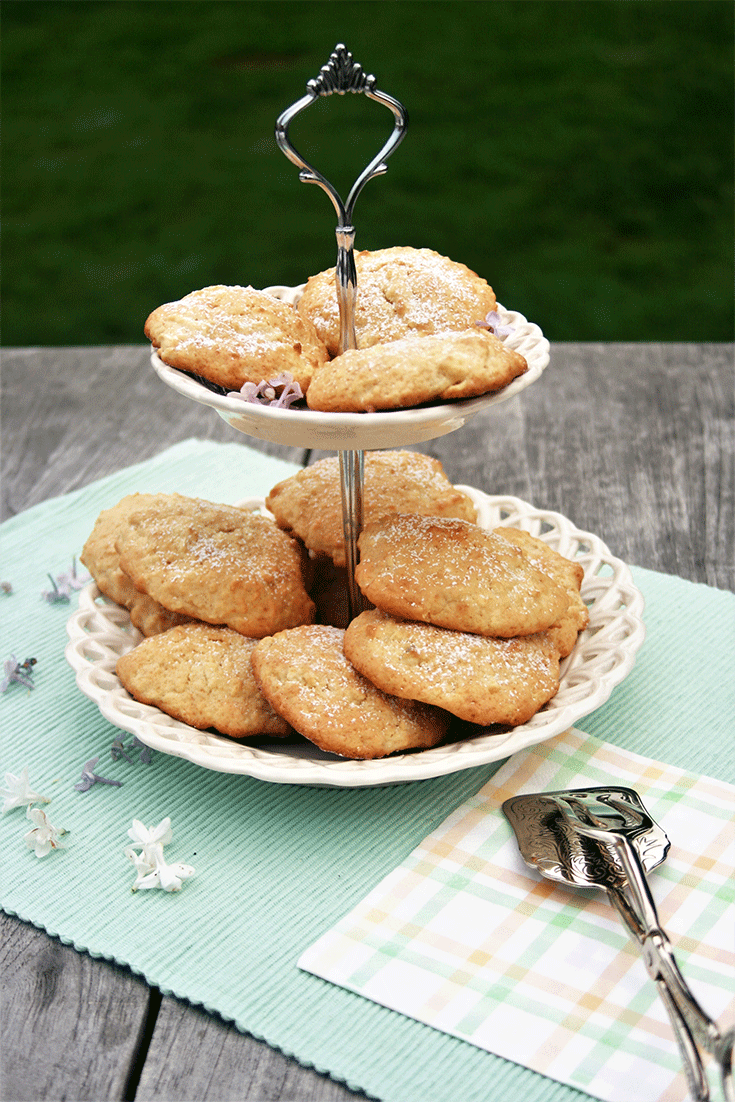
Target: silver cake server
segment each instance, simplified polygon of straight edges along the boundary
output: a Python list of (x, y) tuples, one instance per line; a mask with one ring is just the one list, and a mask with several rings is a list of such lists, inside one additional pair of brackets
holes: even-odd
[(733, 1048), (735, 1029), (722, 1033), (697, 1002), (677, 966), (669, 939), (661, 926), (645, 873), (663, 862), (671, 845), (665, 833), (651, 818), (634, 789), (608, 786), (515, 796), (503, 803), (502, 809), (513, 828), (525, 863), (546, 877), (568, 885), (603, 888), (640, 947), (646, 967), (664, 1003), (677, 1040), (692, 1098), (704, 1102), (711, 1097), (702, 1059), (702, 1051), (713, 1055), (719, 1067), (725, 1102), (733, 1102)]

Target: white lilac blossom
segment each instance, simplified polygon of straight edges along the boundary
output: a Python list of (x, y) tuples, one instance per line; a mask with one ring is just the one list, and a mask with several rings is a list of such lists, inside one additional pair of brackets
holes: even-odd
[(0, 793), (3, 798), (2, 815), (17, 807), (26, 807), (35, 803), (49, 803), (51, 799), (32, 790), (30, 786), (28, 766), (17, 776), (9, 772), (5, 774), (5, 788)]
[[(227, 397), (239, 398), (252, 404), (266, 405), (276, 408), (289, 408), (295, 402), (303, 398), (303, 392), (298, 382), (294, 381), (293, 376), (287, 371), (270, 380), (264, 380), (257, 384), (250, 382), (244, 383), (240, 390), (228, 392)], [(279, 395), (278, 388), (282, 388)]]
[(483, 328), (488, 330), (500, 339), (502, 339), (514, 331), (514, 327), (504, 322), (502, 317), (497, 311), (493, 310), (488, 313), (484, 320), (475, 323), (478, 327)]
[(26, 813), (27, 817), (34, 823), (34, 827), (25, 836), (25, 841), (29, 848), (33, 849), (37, 857), (44, 857), (53, 850), (64, 848), (63, 844), (59, 839), (68, 832), (63, 828), (57, 828), (52, 825), (42, 809), (29, 806)]
[(180, 891), (184, 881), (194, 875), (195, 871), (193, 867), (182, 863), (167, 864), (163, 855), (163, 846), (159, 843), (147, 848), (144, 852), (138, 853), (131, 847), (125, 849), (125, 854), (134, 864), (136, 871), (136, 877), (131, 888), (133, 892), (142, 889), (160, 888), (168, 892)]
[(0, 683), (0, 692), (5, 692), (13, 682), (20, 683), (30, 690), (35, 687), (32, 679), (33, 673), (33, 668), (37, 663), (36, 658), (27, 658), (21, 663), (14, 654), (11, 657), (4, 662), (4, 675)]
[(42, 592), (43, 599), (50, 603), (68, 603), (72, 592), (81, 589), (90, 580), (89, 576), (81, 577), (77, 572), (76, 561), (73, 557), (71, 570), (57, 575), (56, 580), (49, 572), (48, 576), (53, 589)]
[(121, 786), (122, 782), (105, 778), (94, 773), (94, 769), (100, 757), (95, 757), (84, 764), (80, 781), (74, 785), (75, 789), (81, 792), (86, 792), (96, 783), (113, 786)]
[(159, 887), (168, 892), (180, 891), (184, 880), (194, 875), (194, 867), (181, 863), (168, 864), (163, 855), (163, 846), (172, 840), (171, 821), (167, 816), (155, 827), (147, 828), (138, 820), (133, 820), (132, 828), (127, 831), (134, 844), (125, 848), (124, 853), (133, 863), (136, 871), (136, 877), (131, 890), (147, 889)]

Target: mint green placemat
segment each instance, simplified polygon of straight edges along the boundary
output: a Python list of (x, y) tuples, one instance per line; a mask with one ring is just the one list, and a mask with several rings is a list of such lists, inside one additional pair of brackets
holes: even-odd
[[(567, 1101), (584, 1095), (298, 970), (298, 956), (362, 898), (459, 804), (482, 788), (501, 763), (415, 784), (378, 789), (320, 789), (273, 785), (250, 778), (209, 772), (175, 758), (157, 754), (150, 765), (110, 758), (111, 741), (120, 734), (78, 690), (63, 656), (70, 605), (46, 603), (40, 595), (79, 552), (100, 510), (132, 491), (176, 490), (227, 502), (265, 491), (296, 468), (242, 446), (186, 441), (150, 461), (29, 510), (3, 525), (0, 579), (12, 583), (13, 593), (0, 596), (4, 625), (1, 659), (36, 657), (33, 691), (15, 683), (0, 697), (3, 725), (3, 774), (29, 768), (31, 787), (52, 799), (45, 809), (52, 824), (66, 828), (66, 848), (39, 860), (22, 841), (30, 825), (19, 808), (0, 818), (4, 908), (85, 951), (128, 965), (161, 989), (205, 1006), (285, 1052), (387, 1102), (457, 1102), (484, 1102), (489, 1097), (522, 1097), (528, 1102)], [(602, 708), (581, 722), (582, 729), (604, 740), (683, 768), (732, 782), (735, 777), (732, 680), (735, 595), (636, 568), (633, 575), (646, 600), (647, 637), (631, 674)], [(135, 871), (123, 852), (134, 817), (151, 827), (170, 815), (175, 837), (166, 847), (167, 860), (192, 864), (197, 871), (178, 894), (130, 891)], [(99, 754), (98, 772), (124, 784), (74, 791), (84, 763)]]

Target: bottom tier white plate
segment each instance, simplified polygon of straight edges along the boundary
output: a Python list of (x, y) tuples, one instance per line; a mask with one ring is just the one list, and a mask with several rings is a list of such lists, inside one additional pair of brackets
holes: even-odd
[[(528, 722), (511, 730), (471, 729), (472, 736), (427, 750), (402, 753), (385, 758), (365, 761), (348, 760), (322, 752), (308, 742), (268, 739), (239, 741), (193, 728), (129, 697), (115, 673), (116, 660), (143, 638), (130, 622), (127, 611), (102, 596), (93, 582), (81, 591), (78, 610), (68, 619), (66, 657), (76, 674), (77, 684), (114, 726), (131, 733), (152, 748), (212, 770), (241, 774), (276, 783), (303, 785), (358, 787), (403, 783), (431, 778), (507, 758), (518, 751), (557, 735), (600, 706), (630, 671), (645, 634), (642, 618), (643, 600), (626, 565), (612, 555), (600, 538), (577, 529), (561, 514), (539, 510), (515, 497), (490, 497), (473, 487), (459, 486), (478, 504), (479, 524), (489, 529), (502, 525), (524, 528), (585, 568), (582, 595), (590, 610), (590, 621), (570, 656), (563, 661), (560, 689), (556, 696)], [(255, 510), (264, 508), (260, 499), (244, 503)]]

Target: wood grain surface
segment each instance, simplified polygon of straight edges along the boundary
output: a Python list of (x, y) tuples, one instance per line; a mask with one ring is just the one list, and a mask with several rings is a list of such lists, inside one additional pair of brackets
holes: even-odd
[[(420, 447), (441, 460), (450, 478), (494, 494), (510, 494), (567, 516), (577, 527), (594, 532), (624, 561), (722, 588), (735, 589), (735, 514), (733, 345), (725, 344), (567, 344), (553, 346), (551, 363), (540, 381), (517, 398), (479, 415), (459, 431)], [(149, 1102), (265, 1102), (332, 1102), (361, 1097), (186, 1002), (161, 996), (127, 970), (86, 956), (10, 916), (2, 916), (4, 984), (2, 1102), (137, 1099)], [(148, 346), (13, 349), (3, 351), (3, 452), (2, 515), (5, 519), (51, 496), (67, 493), (190, 437), (231, 442), (238, 435), (210, 409), (189, 402), (160, 383), (150, 367)], [(243, 443), (302, 465), (325, 454), (242, 439)]]

